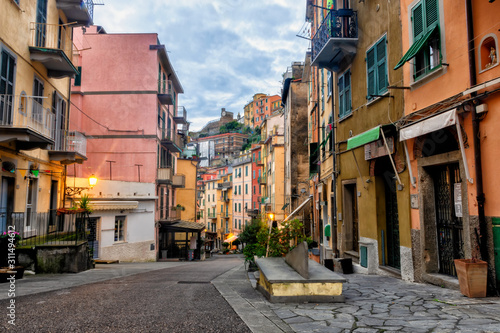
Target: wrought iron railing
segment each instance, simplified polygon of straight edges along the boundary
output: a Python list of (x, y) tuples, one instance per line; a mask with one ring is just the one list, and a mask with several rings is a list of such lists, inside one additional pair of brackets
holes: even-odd
[(174, 92), (173, 88), (172, 81), (168, 80), (159, 80), (158, 83), (158, 94), (164, 94), (171, 95), (173, 99)]
[(312, 59), (315, 59), (316, 57), (330, 38), (342, 38), (346, 39), (353, 38), (358, 38), (357, 12), (350, 9), (341, 9), (337, 10), (330, 10), (314, 36), (312, 39)]
[(14, 231), (18, 232), (21, 239), (17, 243), (16, 247), (31, 247), (43, 245), (77, 245), (82, 242), (86, 242), (89, 231), (87, 229), (88, 213), (68, 210), (70, 213), (59, 213), (55, 210), (43, 213), (25, 212), (27, 213), (12, 213), (8, 218), (8, 225), (14, 226)]
[(72, 60), (72, 27), (65, 25), (49, 24), (43, 23), (31, 22), (30, 27), (31, 37), (29, 46), (33, 47), (49, 49), (62, 50), (68, 59)]
[(54, 116), (49, 107), (45, 102), (46, 98), (35, 96), (28, 96), (24, 93), (19, 96), (9, 95), (0, 95), (0, 126), (3, 126), (15, 128), (27, 128), (49, 139), (54, 140)]
[(56, 130), (54, 138), (55, 140), (55, 144), (54, 151), (60, 151), (75, 152), (83, 156), (86, 156), (86, 152), (87, 140), (85, 135), (79, 132), (73, 131), (60, 130)]

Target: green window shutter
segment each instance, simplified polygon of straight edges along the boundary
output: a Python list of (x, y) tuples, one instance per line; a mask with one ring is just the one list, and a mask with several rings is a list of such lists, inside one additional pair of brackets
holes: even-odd
[(349, 114), (351, 111), (351, 90), (350, 77), (351, 73), (349, 69), (344, 75), (344, 87), (345, 111), (345, 115)]
[(75, 77), (74, 84), (76, 86), (81, 86), (81, 82), (82, 68), (80, 65), (77, 69), (78, 69), (78, 73)]
[(375, 74), (376, 76), (375, 69), (375, 47), (372, 47), (367, 53), (367, 60), (366, 58), (367, 66), (367, 92), (368, 94), (367, 99), (371, 99), (373, 94), (374, 95), (376, 94), (375, 81), (376, 83)]
[(344, 116), (345, 111), (344, 108), (344, 78), (345, 77), (341, 76), (338, 81), (339, 99), (339, 118), (343, 118)]
[(378, 42), (376, 46), (377, 58), (377, 92), (379, 95), (387, 90), (387, 76), (386, 43), (386, 39), (384, 38)]
[(415, 41), (419, 39), (420, 37), (424, 32), (424, 26), (423, 9), (423, 5), (421, 1), (419, 4), (412, 9), (412, 14), (413, 36), (413, 40)]
[(438, 1), (436, 0), (425, 0), (425, 13), (426, 21), (425, 19), (426, 24), (425, 26), (426, 30), (430, 29), (431, 28), (437, 24), (439, 20), (438, 11)]

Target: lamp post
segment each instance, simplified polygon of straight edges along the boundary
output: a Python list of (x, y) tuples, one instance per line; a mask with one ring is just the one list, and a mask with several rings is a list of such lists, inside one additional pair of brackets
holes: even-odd
[(67, 196), (80, 195), (83, 190), (92, 189), (97, 183), (97, 177), (93, 174), (88, 178), (89, 186), (90, 187), (75, 187), (77, 186), (69, 187), (67, 186), (65, 189), (65, 193)]
[(268, 213), (268, 218), (270, 221), (269, 226), (268, 241), (266, 251), (266, 257), (268, 257), (269, 249), (270, 238), (271, 232), (273, 227), (276, 227), (273, 225), (277, 222), (274, 221), (275, 215), (274, 213)]

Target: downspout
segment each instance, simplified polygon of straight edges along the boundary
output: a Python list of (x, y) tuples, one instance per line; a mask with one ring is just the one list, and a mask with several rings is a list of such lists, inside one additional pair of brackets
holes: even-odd
[[(478, 206), (478, 221), (480, 230), (480, 234), (477, 240), (480, 249), (481, 259), (489, 263), (490, 263), (488, 249), (488, 233), (484, 207), (485, 201), (485, 195), (483, 189), (482, 167), (481, 156), (480, 127), (480, 123), (481, 119), (478, 118), (474, 107), (472, 113), (473, 145), (474, 143), (474, 154), (476, 189), (476, 198)], [(467, 29), (469, 64), (470, 87), (474, 87), (477, 83), (475, 60), (473, 23), (472, 6), (472, 0), (466, 0), (466, 9)], [(493, 294), (498, 295), (496, 290), (494, 281), (493, 270), (488, 269), (488, 294)], [(472, 92), (470, 96), (474, 97), (476, 96), (476, 92)]]
[(331, 136), (332, 143), (331, 145), (332, 149), (333, 163), (332, 177), (333, 183), (332, 189), (333, 193), (333, 200), (331, 200), (333, 208), (333, 213), (332, 220), (333, 226), (332, 231), (332, 235), (334, 255), (339, 253), (338, 245), (337, 230), (337, 184), (336, 151), (336, 135), (335, 116), (335, 103), (336, 99), (334, 97), (334, 77), (335, 73), (332, 69), (330, 77), (331, 81), (332, 111), (332, 130), (333, 132)]

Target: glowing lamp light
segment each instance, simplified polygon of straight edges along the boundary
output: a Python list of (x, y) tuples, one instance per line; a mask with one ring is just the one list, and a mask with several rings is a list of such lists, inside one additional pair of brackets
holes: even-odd
[(92, 188), (96, 185), (97, 181), (97, 177), (93, 174), (89, 177), (88, 181), (89, 179), (89, 183), (91, 189)]
[(270, 220), (274, 220), (274, 214), (273, 213), (269, 213), (268, 216)]

